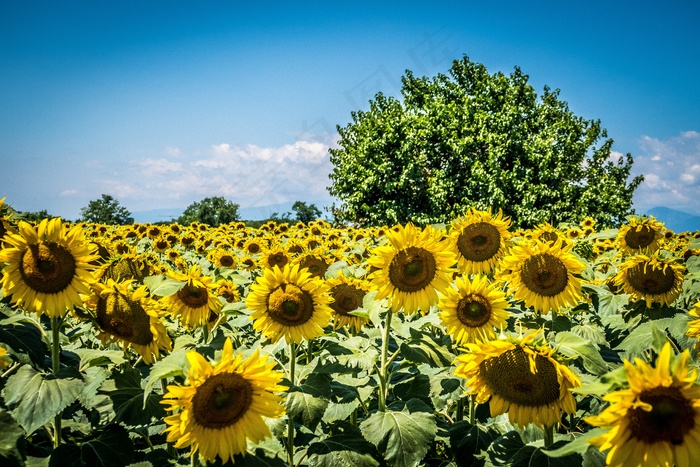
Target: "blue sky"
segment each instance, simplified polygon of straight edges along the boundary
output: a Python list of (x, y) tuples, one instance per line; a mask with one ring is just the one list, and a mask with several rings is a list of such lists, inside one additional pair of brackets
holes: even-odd
[(615, 142), (613, 151), (634, 155), (634, 172), (648, 177), (635, 196), (635, 207), (642, 212), (658, 204), (700, 215), (700, 52), (700, 36), (695, 32), (700, 15), (700, 5), (697, 1), (637, 2), (424, 2), (259, 2), (245, 6), (234, 2), (128, 1), (50, 2), (3, 0), (0, 4), (0, 197), (19, 211), (47, 211), (74, 220), (89, 201), (109, 193), (132, 212), (161, 208), (181, 209), (208, 196), (224, 196), (246, 208), (302, 200), (320, 205), (328, 201), (329, 148), (336, 140), (336, 125), (346, 126), (353, 110), (365, 109), (378, 91), (398, 97), (401, 77), (408, 68), (418, 75), (446, 73), (452, 61), (465, 55), (494, 72), (510, 73), (518, 65), (540, 95), (544, 84), (557, 89), (574, 113), (588, 119), (599, 119)]

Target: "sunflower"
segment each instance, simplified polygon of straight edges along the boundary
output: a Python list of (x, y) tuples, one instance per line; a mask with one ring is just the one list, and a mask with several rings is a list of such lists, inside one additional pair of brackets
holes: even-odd
[(310, 252), (297, 260), (301, 268), (307, 269), (314, 276), (320, 278), (324, 278), (326, 272), (331, 264), (327, 258), (327, 256), (318, 251), (316, 252)]
[(569, 245), (570, 243), (564, 233), (548, 223), (539, 224), (539, 225), (531, 231), (531, 236), (533, 240), (537, 240), (552, 245), (559, 242), (565, 247)]
[(221, 279), (216, 282), (217, 286), (216, 292), (218, 296), (223, 298), (227, 303), (234, 303), (240, 301), (241, 297), (236, 284), (232, 281), (224, 279)]
[(526, 241), (512, 247), (507, 256), (503, 258), (498, 275), (499, 279), (507, 283), (508, 290), (516, 300), (524, 302), (527, 307), (533, 307), (538, 312), (547, 314), (552, 310), (556, 311), (566, 306), (574, 306), (582, 297), (581, 293), (582, 283), (579, 277), (585, 265), (571, 253), (572, 243), (564, 248), (559, 240), (553, 243), (538, 241)]
[(630, 254), (655, 251), (659, 248), (662, 237), (663, 239), (664, 224), (658, 221), (653, 217), (631, 217), (628, 224), (621, 226), (616, 239), (620, 249)]
[(436, 230), (429, 226), (422, 230), (409, 222), (406, 226), (397, 225), (386, 234), (390, 244), (376, 247), (367, 261), (370, 266), (377, 269), (370, 275), (372, 282), (371, 286), (378, 291), (376, 298), (380, 300), (388, 297), (390, 306), (396, 311), (402, 310), (407, 314), (412, 314), (419, 310), (427, 313), (431, 305), (438, 303), (438, 292), (449, 287), (452, 272), (451, 268), (457, 261), (445, 240), (438, 240)]
[(358, 332), (363, 326), (368, 323), (369, 319), (351, 314), (363, 306), (363, 300), (365, 296), (369, 291), (369, 284), (365, 281), (345, 276), (341, 270), (335, 278), (328, 279), (326, 282), (330, 289), (330, 294), (334, 301), (329, 305), (333, 311), (334, 328), (337, 329), (344, 327), (353, 328)]
[(644, 300), (647, 307), (651, 307), (652, 303), (660, 303), (669, 306), (678, 298), (682, 289), (685, 268), (674, 258), (660, 259), (657, 251), (650, 256), (639, 254), (635, 255), (619, 265), (617, 274), (614, 279), (614, 284), (622, 289), (625, 293), (630, 294), (633, 300)]
[(462, 345), (479, 340), (484, 341), (496, 338), (494, 328), (505, 328), (509, 314), (506, 310), (508, 305), (505, 294), (502, 290), (489, 283), (488, 278), (483, 275), (478, 275), (471, 280), (464, 276), (458, 277), (455, 282), (455, 286), (445, 289), (439, 303), (439, 307), (442, 311), (439, 316), (448, 333), (452, 335), (454, 340), (458, 345)]
[(271, 268), (276, 267), (283, 268), (286, 264), (290, 262), (290, 256), (284, 248), (280, 247), (273, 247), (263, 252), (258, 261), (261, 268)]
[(229, 337), (225, 342), (219, 363), (213, 365), (195, 351), (188, 351), (187, 356), (189, 363), (188, 386), (169, 385), (161, 403), (168, 406), (165, 410), (176, 412), (165, 417), (167, 442), (174, 442), (175, 449), (191, 446), (191, 456), (198, 452), (203, 459), (211, 463), (218, 455), (224, 464), (236, 455), (246, 453), (248, 439), (256, 444), (272, 434), (264, 418), (277, 418), (285, 413), (282, 397), (273, 393), (285, 391), (285, 387), (279, 384), (283, 378), (281, 372), (273, 370), (275, 363), (269, 363), (266, 356), (259, 356), (259, 348), (248, 358), (244, 360), (241, 354), (234, 355), (231, 341)]
[(501, 211), (494, 217), (490, 211), (481, 211), (471, 208), (465, 216), (458, 218), (451, 223), (450, 238), (452, 249), (457, 256), (459, 269), (468, 274), (489, 274), (499, 260), (505, 253), (510, 234), (508, 230), (511, 224), (510, 220), (506, 217), (504, 218)]
[(668, 341), (663, 347), (653, 367), (640, 359), (635, 359), (634, 364), (624, 360), (628, 387), (613, 392), (602, 397), (611, 404), (598, 415), (584, 418), (591, 425), (610, 429), (605, 433), (589, 441), (604, 451), (608, 450), (606, 464), (612, 466), (667, 466), (688, 467), (700, 465), (700, 385), (697, 381), (698, 371), (689, 361), (690, 355), (687, 349), (673, 361), (671, 347)]
[(5, 369), (9, 367), (12, 363), (12, 359), (8, 354), (8, 350), (4, 347), (0, 346), (0, 369)]
[(262, 274), (251, 287), (246, 300), (246, 307), (252, 311), (249, 319), (254, 320), (253, 327), (275, 342), (284, 336), (288, 343), (299, 343), (304, 339), (309, 340), (322, 335), (331, 318), (331, 310), (329, 306), (331, 299), (328, 287), (323, 280), (315, 278), (305, 269), (300, 269), (299, 264), (278, 267), (264, 269)]
[(237, 257), (232, 253), (226, 249), (222, 248), (216, 248), (209, 254), (209, 258), (215, 268), (227, 268), (232, 269), (236, 267), (237, 263)]
[(170, 311), (173, 316), (179, 319), (184, 328), (191, 329), (204, 325), (209, 321), (211, 313), (219, 313), (223, 304), (219, 299), (216, 292), (218, 286), (211, 277), (202, 274), (200, 266), (192, 265), (186, 273), (171, 271), (166, 274), (170, 278), (186, 283), (178, 291), (173, 294), (163, 298), (163, 303)]
[[(692, 319), (687, 322), (688, 328), (686, 332), (686, 336), (697, 339), (700, 338), (700, 301), (697, 301), (691, 308), (688, 312), (688, 314)], [(700, 350), (700, 340), (695, 341), (695, 348)]]
[(466, 344), (467, 352), (457, 357), (455, 375), (466, 378), (470, 394), (476, 395), (476, 403), (485, 403), (488, 399), (492, 418), (507, 412), (511, 423), (524, 427), (530, 423), (543, 427), (551, 426), (559, 422), (563, 412), (570, 414), (576, 413), (576, 401), (570, 390), (580, 386), (580, 379), (566, 366), (559, 362), (551, 348), (546, 343), (534, 341), (541, 334), (533, 333), (521, 339), (508, 339)]
[(113, 342), (121, 343), (125, 351), (129, 346), (141, 356), (146, 364), (153, 364), (160, 356), (160, 351), (164, 350), (168, 351), (172, 350), (172, 342), (160, 317), (162, 308), (158, 302), (149, 297), (149, 292), (144, 284), (135, 289), (131, 286), (138, 283), (130, 279), (119, 283), (109, 278), (106, 283), (98, 283), (92, 284), (95, 292), (85, 300), (85, 304), (95, 311), (95, 320), (101, 332), (97, 337), (106, 345)]
[(103, 265), (96, 271), (95, 275), (100, 281), (105, 282), (110, 278), (118, 282), (129, 279), (133, 279), (139, 283), (143, 283), (143, 279), (151, 274), (152, 269), (146, 256), (133, 253), (126, 253), (120, 256), (114, 257)]
[(5, 263), (0, 280), (4, 295), (12, 295), (12, 302), (28, 310), (54, 318), (62, 316), (75, 306), (83, 303), (80, 293), (87, 295), (91, 293), (89, 286), (94, 280), (91, 270), (95, 268), (91, 263), (100, 258), (95, 254), (96, 246), (87, 242), (84, 238), (81, 227), (75, 226), (69, 230), (63, 224), (60, 218), (42, 220), (36, 230), (28, 223), (20, 221), (18, 225), (18, 233), (9, 233), (4, 236), (5, 248), (0, 251), (0, 264)]

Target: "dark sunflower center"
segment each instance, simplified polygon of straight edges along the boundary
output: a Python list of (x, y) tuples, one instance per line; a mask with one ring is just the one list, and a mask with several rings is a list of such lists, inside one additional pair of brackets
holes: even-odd
[(647, 225), (632, 227), (625, 235), (625, 243), (632, 249), (639, 249), (647, 247), (654, 241), (656, 231)]
[(248, 245), (247, 249), (249, 253), (254, 254), (258, 253), (261, 249), (260, 245), (256, 243), (253, 243)]
[(236, 423), (245, 414), (252, 404), (253, 388), (250, 382), (240, 374), (234, 373), (221, 373), (207, 378), (205, 382), (196, 389), (196, 393), (192, 398), (192, 411), (195, 422), (205, 428), (220, 429), (229, 427)]
[(630, 431), (635, 438), (645, 443), (652, 444), (658, 442), (668, 442), (675, 445), (683, 444), (684, 436), (695, 427), (695, 412), (690, 401), (686, 399), (678, 388), (659, 386), (642, 392), (639, 397), (641, 401), (652, 405), (651, 411), (646, 411), (641, 408), (633, 408), (628, 411), (628, 416), (630, 420)]
[(672, 291), (677, 278), (672, 268), (668, 267), (664, 268), (662, 267), (656, 268), (648, 264), (641, 263), (631, 267), (628, 271), (627, 278), (631, 286), (637, 291), (643, 294), (653, 295), (658, 294), (663, 294)]
[(52, 242), (30, 245), (23, 255), (19, 270), (20, 275), (29, 288), (38, 293), (53, 294), (61, 292), (71, 284), (76, 272), (76, 262), (70, 251), (62, 246)]
[(527, 288), (538, 295), (551, 297), (561, 293), (566, 287), (568, 283), (568, 271), (562, 260), (548, 253), (538, 254), (526, 259), (522, 267), (521, 275), (521, 279)]
[(176, 293), (181, 302), (185, 304), (188, 308), (197, 309), (205, 306), (208, 304), (209, 296), (207, 289), (203, 287), (199, 287), (191, 284), (186, 284)]
[(318, 258), (311, 256), (306, 256), (300, 263), (300, 267), (305, 268), (315, 277), (323, 278), (329, 266), (328, 264)]
[(234, 260), (232, 256), (230, 255), (222, 255), (219, 260), (219, 264), (224, 267), (232, 267), (234, 264)]
[(432, 281), (436, 274), (436, 262), (434, 256), (428, 251), (422, 248), (416, 247), (409, 247), (398, 252), (394, 256), (389, 266), (389, 277), (392, 285), (401, 291), (406, 292), (416, 292), (425, 289)]
[(501, 236), (499, 230), (493, 225), (487, 222), (478, 222), (465, 227), (460, 234), (457, 241), (458, 250), (465, 259), (476, 262), (482, 262), (490, 259), (496, 255), (499, 250), (501, 242)]
[(338, 315), (346, 315), (362, 306), (363, 300), (365, 293), (363, 290), (348, 284), (338, 284), (331, 289), (331, 295), (333, 298), (333, 302), (329, 305)]
[(458, 318), (465, 326), (472, 327), (480, 327), (487, 323), (491, 316), (491, 306), (489, 301), (484, 297), (478, 294), (471, 294), (459, 300), (456, 310)]
[(99, 327), (104, 331), (126, 341), (139, 345), (146, 346), (153, 342), (154, 337), (150, 328), (150, 317), (145, 311), (140, 303), (134, 301), (119, 293), (112, 293), (105, 297), (100, 297), (97, 304), (96, 317)]
[(559, 398), (560, 388), (557, 377), (557, 371), (552, 362), (545, 357), (539, 355), (535, 357), (536, 374), (530, 371), (530, 365), (528, 357), (523, 349), (519, 347), (504, 353), (497, 357), (486, 359), (480, 364), (479, 371), (493, 393), (511, 403), (529, 407), (541, 407), (556, 402)]
[(314, 311), (314, 305), (312, 297), (308, 292), (292, 284), (282, 284), (271, 293), (268, 298), (268, 308), (270, 317), (275, 321), (285, 326), (297, 326), (305, 324), (312, 316)]
[(281, 253), (276, 253), (268, 256), (268, 263), (270, 267), (278, 266), (278, 267), (282, 268), (288, 263), (289, 259), (285, 254)]

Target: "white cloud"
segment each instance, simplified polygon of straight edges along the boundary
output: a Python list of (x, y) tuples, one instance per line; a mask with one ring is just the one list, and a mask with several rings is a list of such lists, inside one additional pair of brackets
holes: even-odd
[(700, 197), (700, 132), (694, 131), (685, 131), (674, 137), (663, 140), (645, 136), (639, 141), (642, 153), (634, 156), (633, 175), (644, 174), (645, 180), (636, 191), (634, 200), (636, 209), (641, 212), (656, 206), (665, 206), (696, 214), (700, 214), (697, 201)]
[(682, 173), (679, 178), (682, 182), (688, 184), (693, 184), (695, 181), (695, 176), (689, 173)]
[(66, 189), (68, 190), (61, 191), (59, 194), (60, 197), (69, 197), (74, 196), (78, 194), (78, 190), (74, 189)]
[(111, 194), (132, 211), (169, 207), (183, 207), (207, 197), (222, 196), (244, 207), (253, 207), (299, 200), (308, 201), (331, 198), (326, 188), (330, 183), (329, 175), (332, 170), (328, 150), (333, 143), (301, 139), (292, 143), (274, 147), (265, 147), (254, 145), (236, 146), (226, 143), (215, 144), (206, 149), (194, 150), (192, 154), (173, 147), (165, 148), (165, 155), (158, 154), (115, 167), (102, 177), (102, 181), (96, 191)]

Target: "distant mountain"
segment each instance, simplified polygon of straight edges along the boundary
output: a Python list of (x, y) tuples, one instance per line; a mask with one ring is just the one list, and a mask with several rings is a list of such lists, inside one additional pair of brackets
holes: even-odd
[(665, 224), (666, 228), (670, 229), (677, 233), (688, 231), (694, 232), (696, 231), (700, 231), (700, 216), (691, 214), (662, 206), (658, 206), (648, 210), (644, 213), (654, 217)]
[[(292, 210), (293, 202), (280, 203), (254, 207), (243, 207), (239, 208), (239, 213), (241, 220), (249, 220), (256, 221), (269, 219), (274, 212), (280, 217), (289, 212), (293, 218), (295, 213)], [(181, 216), (186, 208), (157, 209), (134, 212), (132, 214), (135, 223), (146, 223), (169, 222)], [(330, 217), (325, 208), (330, 205), (331, 201), (327, 200), (316, 200), (314, 201), (305, 201), (309, 206), (313, 204), (322, 212), (321, 218)]]

